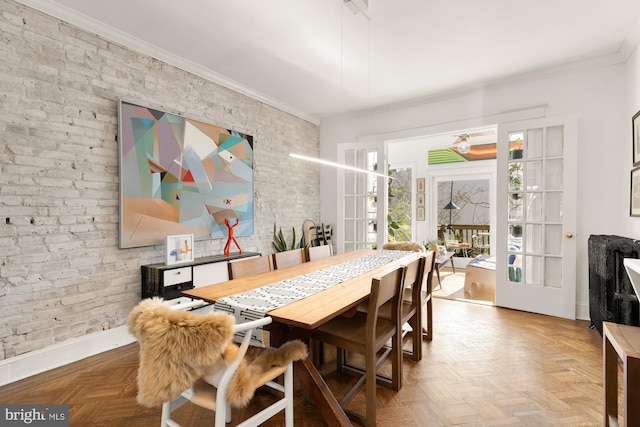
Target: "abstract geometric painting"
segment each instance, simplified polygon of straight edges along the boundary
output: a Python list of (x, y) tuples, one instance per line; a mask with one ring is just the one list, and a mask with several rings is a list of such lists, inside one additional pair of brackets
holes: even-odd
[(456, 147), (433, 150), (428, 151), (428, 164), (438, 164), (464, 162), (494, 159), (496, 158), (497, 147), (497, 143), (489, 143), (491, 144), (472, 145), (468, 153), (461, 154)]
[(236, 218), (240, 221), (234, 229), (234, 237), (252, 235), (254, 227), (253, 172), (253, 136), (176, 115), (122, 101), (119, 101), (120, 189), (120, 248), (152, 245), (164, 243), (167, 235), (193, 234), (196, 239), (213, 238), (226, 238), (228, 234), (225, 218), (233, 224)]

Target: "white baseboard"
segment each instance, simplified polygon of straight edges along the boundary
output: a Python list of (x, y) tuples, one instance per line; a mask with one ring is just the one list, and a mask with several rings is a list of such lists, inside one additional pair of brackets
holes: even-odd
[(590, 320), (590, 317), (589, 308), (588, 304), (581, 303), (577, 303), (576, 306), (576, 318), (580, 320)]
[(126, 324), (115, 328), (90, 334), (73, 339), (38, 350), (0, 361), (0, 386), (8, 384), (61, 366), (134, 342), (135, 338), (128, 332)]

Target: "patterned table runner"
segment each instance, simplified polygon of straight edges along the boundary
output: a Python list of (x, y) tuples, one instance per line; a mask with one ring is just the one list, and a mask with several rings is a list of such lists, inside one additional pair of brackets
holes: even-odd
[[(409, 254), (405, 251), (387, 250), (381, 250), (368, 255), (326, 268), (271, 284), (249, 291), (217, 300), (213, 308), (217, 311), (222, 311), (235, 315), (237, 323), (249, 321), (264, 317), (266, 313), (329, 288), (394, 261)], [(253, 342), (257, 345), (265, 345), (262, 330), (254, 330)]]

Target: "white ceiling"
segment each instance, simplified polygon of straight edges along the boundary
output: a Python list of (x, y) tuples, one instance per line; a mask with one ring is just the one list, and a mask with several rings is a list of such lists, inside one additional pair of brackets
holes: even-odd
[(623, 62), (629, 57), (640, 38), (640, 1), (636, 0), (369, 0), (368, 19), (362, 14), (354, 15), (338, 0), (122, 0), (97, 1), (77, 0), (17, 0), (22, 3), (129, 46), (315, 122), (324, 117), (358, 110), (375, 109), (390, 104), (409, 103), (527, 74), (579, 66)]

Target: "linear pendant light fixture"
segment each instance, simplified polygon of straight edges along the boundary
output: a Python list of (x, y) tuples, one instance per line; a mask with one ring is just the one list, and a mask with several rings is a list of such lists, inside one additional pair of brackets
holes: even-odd
[(373, 175), (391, 179), (395, 179), (394, 177), (387, 175), (364, 169), (358, 168), (351, 166), (337, 163), (317, 158), (291, 153), (288, 155), (293, 158), (316, 163), (357, 172), (365, 173)]
[[(293, 158), (316, 163), (324, 165), (343, 169), (372, 175), (390, 179), (395, 179), (395, 177), (368, 170), (355, 167), (308, 156), (292, 153), (288, 155)], [(343, 0), (343, 6), (347, 6), (354, 15), (360, 13), (369, 21), (371, 20), (366, 13), (368, 6), (368, 0)], [(342, 32), (343, 30), (342, 13), (341, 15), (341, 62), (340, 66), (341, 74), (341, 97), (343, 92), (343, 76), (344, 68), (342, 63), (343, 49), (343, 36)]]

